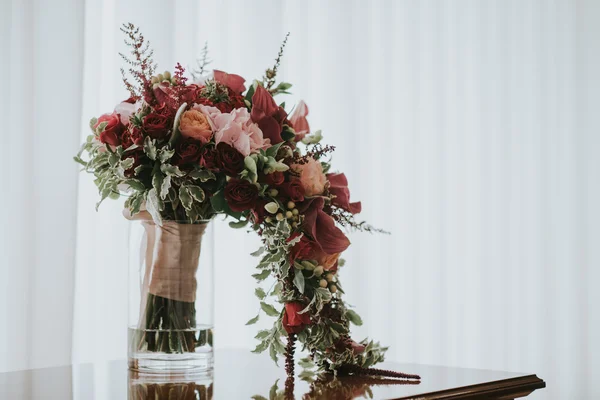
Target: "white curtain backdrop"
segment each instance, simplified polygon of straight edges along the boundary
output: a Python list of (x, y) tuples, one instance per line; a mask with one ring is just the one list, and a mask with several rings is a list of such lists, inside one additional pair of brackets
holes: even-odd
[[(310, 106), (310, 126), (323, 129), (326, 141), (337, 146), (334, 163), (349, 176), (353, 198), (363, 200), (363, 217), (393, 235), (353, 234), (347, 264), (341, 271), (349, 302), (361, 313), (366, 324), (355, 331), (358, 338), (368, 335), (390, 345), (389, 360), (538, 373), (549, 387), (532, 398), (598, 398), (600, 390), (594, 382), (600, 370), (600, 321), (598, 316), (600, 272), (600, 173), (598, 123), (600, 4), (594, 0), (234, 1), (0, 0), (0, 76), (3, 80), (0, 113), (1, 154), (0, 225), (0, 371), (124, 357), (126, 345), (127, 256), (128, 224), (120, 215), (121, 203), (107, 201), (95, 212), (97, 193), (90, 177), (78, 174), (78, 167), (71, 159), (87, 132), (88, 119), (112, 108), (127, 95), (120, 83), (118, 51), (124, 51), (118, 25), (130, 21), (138, 25), (152, 43), (161, 69), (172, 69), (176, 61), (190, 66), (207, 40), (214, 67), (250, 78), (259, 76), (272, 64), (286, 31), (291, 33), (279, 77), (294, 84), (288, 104), (301, 98)], [(254, 234), (230, 230), (225, 223), (216, 222), (216, 347), (252, 348), (255, 328), (243, 324), (257, 312), (251, 275), (255, 260), (248, 255), (260, 244)]]

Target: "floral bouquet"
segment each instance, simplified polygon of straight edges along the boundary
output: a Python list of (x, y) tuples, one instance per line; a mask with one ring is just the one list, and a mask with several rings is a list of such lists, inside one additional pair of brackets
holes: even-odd
[[(298, 340), (309, 353), (313, 362), (322, 370), (359, 372), (384, 359), (385, 348), (370, 340), (355, 341), (350, 338), (350, 324), (361, 325), (361, 318), (342, 301), (343, 287), (337, 273), (344, 262), (339, 256), (351, 244), (341, 228), (374, 231), (370, 225), (355, 220), (355, 215), (361, 211), (361, 202), (351, 202), (345, 174), (333, 171), (329, 157), (334, 148), (322, 145), (320, 131), (312, 132), (307, 121), (308, 107), (301, 101), (289, 115), (284, 103), (278, 104), (273, 97), (289, 92), (290, 83), (275, 83), (286, 37), (273, 68), (266, 70), (265, 76), (246, 87), (242, 77), (217, 70), (207, 74), (206, 50), (191, 83), (178, 63), (173, 73), (157, 74), (148, 43), (133, 25), (127, 23), (123, 28), (132, 56), (121, 55), (130, 68), (121, 72), (130, 97), (116, 106), (115, 111), (90, 120), (91, 133), (75, 160), (94, 175), (101, 199), (125, 197), (126, 217), (145, 219), (149, 235), (162, 236), (150, 253), (152, 274), (148, 277), (146, 298), (142, 300), (140, 323), (145, 330), (159, 330), (158, 335), (141, 335), (136, 344), (149, 352), (186, 353), (207, 340), (184, 330), (195, 326), (193, 289), (194, 270), (197, 266), (197, 247), (205, 225), (216, 215), (223, 214), (232, 218), (231, 226), (235, 228), (250, 227), (261, 236), (263, 245), (254, 255), (260, 258), (254, 276), (260, 285), (255, 290), (262, 313), (275, 318), (272, 329), (259, 331), (255, 338), (260, 341), (254, 352), (268, 351), (275, 361), (279, 355), (286, 355), (288, 372), (292, 373), (295, 344)], [(162, 270), (177, 270), (180, 278), (161, 281)], [(266, 291), (260, 284), (271, 275), (277, 282)], [(253, 325), (259, 318), (258, 314), (247, 323)], [(177, 334), (162, 330), (178, 328)]]

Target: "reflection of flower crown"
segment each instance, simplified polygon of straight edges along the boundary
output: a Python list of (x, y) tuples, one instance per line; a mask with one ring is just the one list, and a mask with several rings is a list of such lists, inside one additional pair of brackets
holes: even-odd
[[(307, 119), (308, 107), (301, 101), (290, 116), (285, 109), (285, 103), (277, 104), (272, 96), (287, 93), (291, 85), (285, 82), (274, 84), (285, 41), (273, 67), (267, 70), (261, 81), (255, 80), (246, 91), (243, 77), (215, 70), (211, 77), (206, 74), (206, 58), (201, 62), (193, 83), (189, 83), (179, 63), (173, 72), (158, 74), (148, 44), (137, 28), (128, 23), (123, 28), (132, 56), (122, 56), (130, 69), (121, 73), (130, 97), (118, 105), (114, 112), (91, 119), (91, 133), (75, 160), (95, 176), (101, 199), (126, 197), (125, 206), (132, 216), (147, 209), (158, 226), (164, 221), (185, 221), (191, 224), (203, 222), (218, 214), (225, 214), (236, 220), (229, 225), (236, 227), (250, 226), (262, 237), (263, 245), (254, 255), (261, 257), (254, 277), (260, 282), (273, 275), (277, 282), (268, 290), (258, 287), (255, 292), (260, 301), (260, 311), (277, 319), (272, 328), (260, 331), (255, 338), (261, 340), (254, 352), (269, 351), (273, 359), (286, 352), (282, 337), (287, 336), (292, 350), (296, 338), (310, 351), (321, 368), (335, 369), (348, 364), (367, 367), (383, 360), (385, 348), (372, 341), (355, 342), (350, 339), (349, 324), (361, 325), (362, 321), (341, 299), (343, 291), (337, 273), (343, 262), (339, 256), (351, 244), (339, 226), (368, 231), (374, 230), (371, 226), (355, 220), (353, 216), (361, 211), (361, 202), (351, 202), (347, 179), (343, 173), (333, 173), (328, 155), (334, 147), (320, 145), (321, 131), (311, 132)], [(267, 300), (273, 295), (285, 307), (278, 309)], [(89, 156), (86, 161), (81, 156), (85, 151)], [(247, 323), (256, 323), (258, 315)]]

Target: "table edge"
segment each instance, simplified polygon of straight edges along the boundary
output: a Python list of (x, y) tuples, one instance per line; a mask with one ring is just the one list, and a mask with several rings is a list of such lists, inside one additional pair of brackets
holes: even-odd
[[(495, 381), (432, 392), (420, 394), (417, 397), (413, 396), (396, 398), (391, 400), (422, 400), (441, 399), (445, 400), (454, 399), (465, 399), (488, 398), (491, 394), (500, 398), (513, 398), (526, 396), (536, 390), (547, 387), (545, 381), (534, 374), (524, 376)], [(510, 397), (510, 395), (515, 395), (515, 397)]]

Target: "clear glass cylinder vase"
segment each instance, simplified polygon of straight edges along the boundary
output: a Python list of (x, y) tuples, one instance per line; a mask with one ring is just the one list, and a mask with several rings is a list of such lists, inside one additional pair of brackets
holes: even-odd
[(213, 224), (208, 221), (198, 224), (189, 224), (172, 221), (163, 221), (161, 227), (150, 220), (140, 220), (131, 222), (129, 250), (129, 285), (128, 360), (130, 369), (143, 373), (162, 374), (185, 373), (211, 373), (213, 368), (214, 282), (213, 252), (214, 246)]

